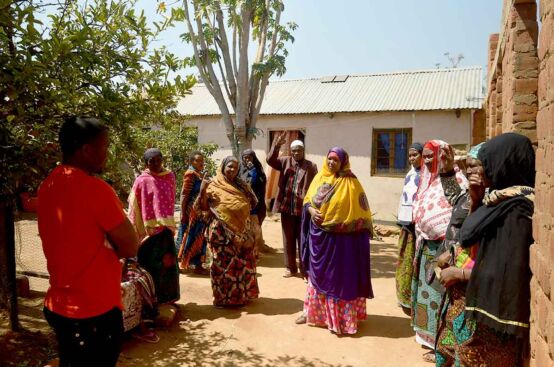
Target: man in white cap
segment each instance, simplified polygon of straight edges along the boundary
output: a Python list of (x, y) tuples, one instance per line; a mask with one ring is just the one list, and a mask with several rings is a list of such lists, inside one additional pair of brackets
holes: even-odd
[[(317, 173), (317, 166), (310, 161), (305, 159), (304, 154), (304, 145), (302, 141), (298, 140), (293, 141), (290, 146), (292, 156), (288, 156), (278, 157), (280, 148), (286, 141), (286, 134), (284, 133), (277, 137), (267, 157), (267, 163), (273, 168), (281, 172), (278, 185), (279, 189), (278, 193), (274, 206), (274, 211), (281, 212), (281, 221), (283, 237), (283, 243), (286, 269), (283, 276), (287, 278), (298, 274), (297, 257), (297, 252), (300, 256), (300, 245), (301, 223), (302, 206), (305, 195), (314, 177)], [(302, 265), (300, 261), (300, 271), (303, 272)]]

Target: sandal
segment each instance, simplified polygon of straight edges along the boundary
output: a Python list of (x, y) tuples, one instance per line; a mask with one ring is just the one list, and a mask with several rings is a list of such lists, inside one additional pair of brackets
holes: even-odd
[(131, 333), (131, 336), (136, 339), (146, 342), (154, 344), (158, 343), (160, 339), (158, 335), (157, 335), (152, 331), (150, 330), (146, 332), (142, 332), (140, 331)]
[(425, 362), (431, 363), (435, 364), (436, 362), (435, 353), (434, 351), (430, 351), (426, 353), (425, 352), (422, 357)]
[(306, 324), (307, 322), (307, 317), (303, 314), (299, 316), (295, 321), (295, 323), (299, 325), (302, 324)]
[(297, 275), (297, 272), (293, 272), (289, 269), (287, 269), (289, 268), (285, 269), (285, 271), (283, 275), (284, 278), (289, 278), (293, 277)]

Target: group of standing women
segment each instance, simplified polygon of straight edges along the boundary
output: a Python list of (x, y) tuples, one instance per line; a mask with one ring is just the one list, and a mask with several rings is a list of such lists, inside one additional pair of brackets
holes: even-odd
[[(203, 175), (204, 161), (201, 152), (193, 152), (190, 157), (190, 168), (185, 172), (181, 194), (181, 219), (175, 246), (173, 242), (173, 234), (176, 230), (173, 217), (175, 174), (163, 168), (161, 151), (149, 148), (144, 157), (147, 169), (136, 179), (130, 198), (130, 217), (142, 239), (137, 262), (152, 275), (158, 303), (171, 303), (179, 299), (178, 273), (193, 267), (195, 273), (203, 274), (206, 248), (210, 248), (212, 255), (210, 270), (214, 306), (219, 307), (241, 306), (258, 297), (259, 292), (256, 275), (256, 249), (261, 241), (261, 224), (266, 214), (265, 199), (266, 178), (261, 165), (253, 151), (247, 150), (243, 153), (242, 162), (231, 156), (224, 159), (215, 176), (210, 180)], [(330, 150), (323, 163), (323, 169), (312, 181), (305, 197), (302, 218), (302, 267), (308, 283), (303, 314), (296, 322), (328, 327), (335, 334), (355, 334), (358, 329), (358, 322), (366, 318), (366, 299), (373, 298), (370, 274), (370, 259), (369, 242), (373, 227), (370, 209), (363, 187), (351, 170), (348, 155), (342, 148), (337, 147)]]
[[(259, 294), (256, 276), (256, 261), (254, 250), (261, 237), (261, 222), (265, 213), (265, 203), (261, 203), (265, 192), (265, 176), (254, 153), (246, 150), (241, 165), (235, 157), (226, 157), (213, 179), (206, 179), (204, 173), (204, 156), (197, 150), (189, 156), (189, 166), (184, 175), (181, 193), (181, 212), (179, 229), (175, 224), (174, 213), (176, 181), (174, 173), (164, 168), (162, 152), (152, 147), (144, 153), (145, 170), (136, 179), (129, 198), (129, 216), (141, 240), (137, 268), (149, 275), (155, 292), (154, 302), (147, 303), (171, 304), (179, 299), (179, 271), (192, 270), (195, 274), (206, 275), (210, 273), (215, 306), (220, 307), (245, 305)], [(210, 270), (206, 269), (206, 254), (208, 245), (213, 255)], [(149, 341), (148, 334), (139, 334), (140, 339)], [(243, 178), (239, 177), (239, 169)]]
[(508, 132), (470, 149), (465, 162), (465, 177), (455, 163), (453, 149), (447, 143), (437, 140), (429, 141), (423, 146), (415, 143), (410, 150), (410, 161), (414, 167), (407, 175), (399, 213), (399, 220), (402, 227), (396, 276), (398, 304), (410, 314), (418, 343), (429, 349), (423, 358), (440, 366), (520, 366), (528, 348), (530, 287), (529, 248), (532, 243), (532, 222), (535, 170), (534, 151), (529, 138)]

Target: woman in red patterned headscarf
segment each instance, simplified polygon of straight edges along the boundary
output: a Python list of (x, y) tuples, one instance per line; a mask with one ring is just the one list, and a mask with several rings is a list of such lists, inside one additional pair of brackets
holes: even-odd
[[(446, 142), (439, 140), (432, 140), (425, 143), (422, 155), (421, 178), (414, 206), (414, 219), (416, 235), (416, 246), (414, 260), (414, 269), (412, 283), (412, 324), (416, 333), (416, 341), (429, 349), (434, 350), (437, 327), (437, 314), (440, 306), (442, 285), (434, 278), (433, 267), (429, 265), (434, 259), (438, 248), (445, 236), (452, 212), (452, 207), (445, 196), (440, 179), (442, 159), (442, 152), (450, 147)], [(460, 184), (467, 186), (467, 181), (458, 169), (456, 175)], [(424, 356), (424, 360), (434, 361), (434, 352), (429, 352)]]

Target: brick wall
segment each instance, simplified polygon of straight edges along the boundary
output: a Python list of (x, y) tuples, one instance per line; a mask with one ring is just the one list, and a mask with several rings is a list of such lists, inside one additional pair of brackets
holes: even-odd
[[(535, 213), (533, 219), (533, 231), (535, 243), (531, 248), (531, 267), (533, 274), (531, 282), (531, 356), (530, 365), (540, 367), (554, 366), (554, 285), (554, 163), (554, 56), (554, 24), (554, 0), (539, 0), (539, 19), (537, 20), (537, 2), (533, 0), (504, 0), (504, 22), (499, 34), (492, 35), (489, 41), (488, 95), (485, 102), (486, 122), (486, 134), (489, 138), (508, 131), (515, 131), (528, 136), (537, 145)], [(539, 20), (541, 25), (539, 32)]]
[(554, 271), (552, 271), (554, 260), (554, 112), (554, 40), (554, 0), (541, 0), (539, 5), (541, 28), (539, 39), (538, 57), (540, 61), (538, 69), (538, 96), (537, 135), (538, 144), (537, 153), (536, 199), (535, 203), (534, 226), (533, 230), (536, 243), (531, 247), (531, 268), (533, 272), (531, 305), (532, 309), (531, 324), (531, 365), (541, 367), (554, 366), (554, 298), (552, 292), (554, 288)]
[(528, 136), (533, 142), (537, 142), (536, 131), (536, 117), (538, 110), (537, 92), (538, 88), (538, 70), (539, 60), (537, 55), (538, 25), (536, 17), (537, 7), (535, 0), (504, 0), (504, 26), (499, 34), (492, 35), (489, 41), (489, 55), (488, 86), (489, 94), (486, 101), (487, 111), (487, 137), (492, 137), (508, 131), (514, 131)]
[(473, 117), (473, 125), (472, 130), (471, 145), (476, 145), (486, 140), (485, 128), (486, 124), (486, 117), (485, 110), (481, 109), (475, 111)]

